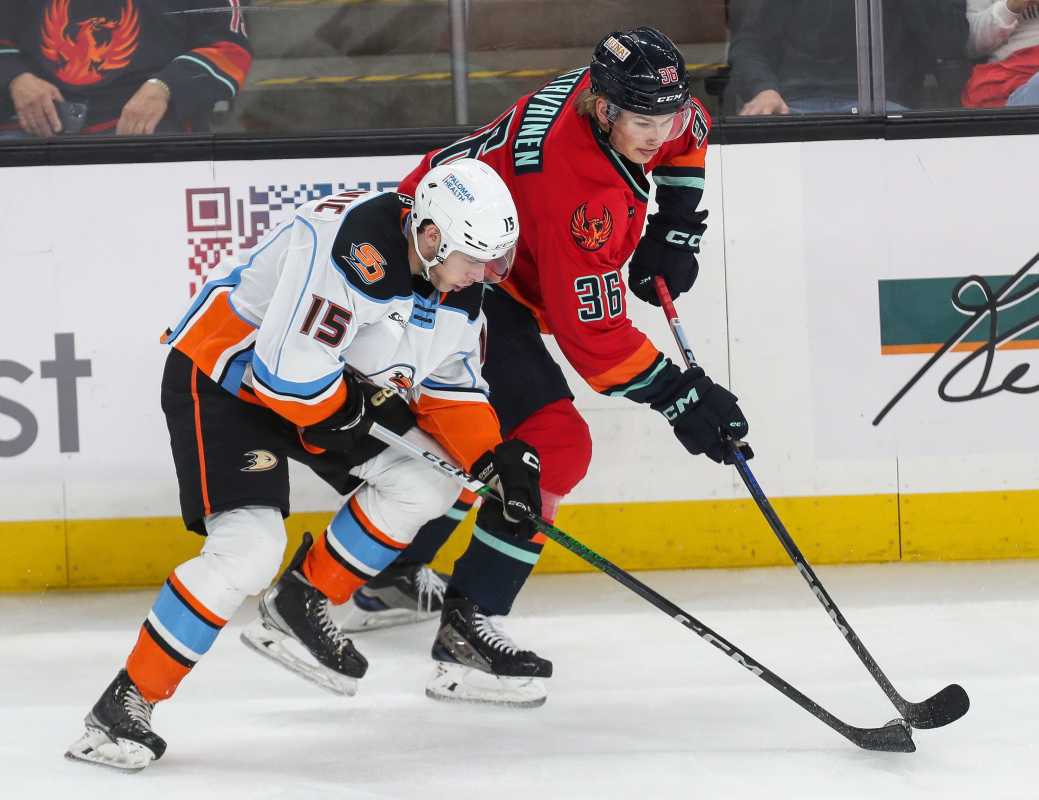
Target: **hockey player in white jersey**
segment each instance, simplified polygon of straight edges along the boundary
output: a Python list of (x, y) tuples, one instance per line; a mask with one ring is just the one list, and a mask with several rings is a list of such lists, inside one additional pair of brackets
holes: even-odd
[[(329, 617), (329, 602), (342, 603), (369, 578), (388, 566), (425, 522), (444, 513), (459, 497), (457, 484), (366, 435), (374, 421), (482, 474), (502, 498), (537, 514), (541, 507), (536, 453), (522, 442), (503, 443), (480, 371), (482, 282), (502, 281), (511, 266), (519, 223), (508, 189), (490, 167), (466, 158), (428, 173), (410, 210), (397, 194), (348, 192), (307, 203), (245, 256), (214, 274), (164, 341), (171, 346), (162, 382), (162, 405), (167, 418), (186, 528), (206, 536), (200, 555), (174, 568), (147, 616), (129, 658), (85, 719), (86, 733), (68, 749), (67, 757), (127, 770), (138, 770), (162, 756), (167, 744), (150, 727), (154, 704), (169, 697), (248, 596), (263, 592), (277, 573), (287, 543), (283, 519), (289, 512), (288, 458), (304, 462), (348, 499), (316, 542), (307, 535), (284, 575), (261, 598), (261, 622), (248, 643), (331, 690), (350, 695), (368, 663)], [(503, 657), (518, 683), (535, 681), (547, 669), (533, 653), (502, 651), (502, 640), (463, 598), (452, 598), (455, 610), (441, 657), (460, 671), (489, 671)], [(283, 639), (294, 638), (313, 656), (314, 663), (284, 658)], [(517, 525), (498, 510), (499, 536)]]

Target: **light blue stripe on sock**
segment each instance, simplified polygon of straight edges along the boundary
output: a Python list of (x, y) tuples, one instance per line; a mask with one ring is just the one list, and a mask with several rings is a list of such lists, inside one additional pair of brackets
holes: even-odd
[(173, 592), (167, 583), (162, 588), (153, 606), (152, 611), (168, 632), (182, 644), (196, 653), (203, 654), (209, 650), (218, 635), (219, 630), (203, 622)]
[(478, 527), (474, 527), (473, 536), (486, 545), (516, 560), (524, 562), (532, 565), (536, 564), (539, 558), (539, 554), (530, 552), (514, 546), (490, 534)]
[(399, 551), (388, 547), (370, 537), (356, 521), (348, 504), (344, 504), (330, 522), (329, 533), (343, 549), (374, 572), (379, 572), (397, 558)]
[(469, 509), (461, 510), (463, 509), (450, 508), (444, 515), (455, 520), (462, 520), (467, 514)]

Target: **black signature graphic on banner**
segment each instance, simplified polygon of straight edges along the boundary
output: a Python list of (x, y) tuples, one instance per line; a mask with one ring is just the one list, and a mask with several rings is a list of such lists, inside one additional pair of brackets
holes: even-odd
[[(939, 397), (946, 402), (965, 402), (983, 399), (1004, 391), (1023, 395), (1039, 392), (1039, 383), (1025, 386), (1020, 383), (1031, 366), (1026, 363), (1018, 364), (994, 384), (990, 384), (993, 363), (998, 346), (1039, 325), (1039, 315), (1026, 319), (1002, 333), (998, 333), (998, 316), (1001, 311), (1025, 301), (1039, 292), (1039, 284), (1014, 292), (1014, 287), (1026, 277), (1029, 271), (1039, 260), (1038, 252), (995, 293), (984, 278), (976, 275), (965, 277), (953, 287), (951, 301), (957, 310), (971, 316), (884, 406), (872, 423), (876, 427), (887, 415), (945, 354), (963, 340), (982, 320), (987, 322), (988, 338), (947, 373), (938, 386)], [(979, 359), (983, 361), (979, 379), (970, 391), (960, 394), (952, 393), (948, 387), (957, 376)], [(978, 288), (984, 297), (981, 303), (970, 303), (963, 295), (972, 288)]]

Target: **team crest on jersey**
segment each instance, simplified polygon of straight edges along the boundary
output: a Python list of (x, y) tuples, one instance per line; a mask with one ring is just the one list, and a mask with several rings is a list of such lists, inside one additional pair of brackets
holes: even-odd
[(239, 471), (258, 472), (269, 471), (277, 466), (278, 460), (274, 454), (266, 450), (252, 450), (243, 454), (248, 464)]
[(576, 244), (583, 249), (589, 251), (597, 251), (608, 241), (613, 231), (613, 220), (608, 208), (603, 205), (601, 217), (588, 217), (588, 203), (582, 203), (572, 215), (570, 223), (570, 232)]
[(375, 246), (367, 242), (362, 244), (351, 243), (350, 252), (346, 259), (366, 284), (373, 284), (382, 279), (386, 274), (387, 260)]
[(95, 84), (105, 79), (105, 73), (128, 67), (137, 48), (140, 32), (139, 16), (132, 0), (126, 0), (118, 18), (112, 19), (105, 16), (93, 16), (73, 21), (70, 19), (69, 0), (53, 0), (47, 8), (41, 30), (41, 52), (46, 59), (58, 67), (54, 76), (69, 85), (82, 86)]

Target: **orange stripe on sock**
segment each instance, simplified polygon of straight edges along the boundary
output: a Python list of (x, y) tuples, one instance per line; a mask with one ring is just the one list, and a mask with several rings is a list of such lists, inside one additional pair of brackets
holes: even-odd
[(547, 538), (545, 534), (538, 532), (531, 537), (529, 541), (534, 544), (543, 544), (546, 542)]
[(179, 579), (174, 572), (170, 574), (169, 579), (170, 582), (185, 601), (189, 603), (195, 612), (212, 624), (221, 627), (227, 625), (227, 620), (223, 619), (211, 611), (189, 591)]
[(313, 545), (305, 558), (302, 571), (305, 577), (336, 606), (346, 602), (357, 588), (364, 585), (367, 581), (348, 571), (328, 552), (327, 530)]
[(140, 690), (143, 697), (152, 703), (167, 699), (172, 696), (183, 678), (187, 675), (190, 669), (171, 658), (152, 638), (142, 625), (137, 642), (126, 661), (126, 668), (131, 678)]
[(366, 532), (379, 542), (393, 549), (402, 550), (407, 547), (407, 543), (396, 541), (384, 533), (376, 526), (371, 521), (360, 507), (355, 494), (349, 501), (350, 508), (353, 512)]
[(202, 435), (200, 405), (197, 389), (198, 366), (193, 364), (191, 376), (191, 394), (193, 399), (195, 428), (200, 474), (200, 482), (205, 515), (210, 515), (211, 507), (208, 491), (206, 472), (206, 465)]
[(475, 493), (467, 489), (463, 489), (459, 496), (458, 501), (471, 505), (475, 503), (477, 496)]

